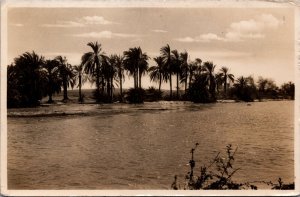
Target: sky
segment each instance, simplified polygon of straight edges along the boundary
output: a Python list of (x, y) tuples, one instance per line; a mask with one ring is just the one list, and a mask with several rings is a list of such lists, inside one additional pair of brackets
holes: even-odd
[[(102, 49), (107, 55), (114, 54), (122, 54), (131, 47), (141, 47), (152, 59), (159, 55), (161, 47), (169, 44), (172, 50), (176, 49), (180, 52), (187, 51), (189, 55), (189, 62), (199, 57), (203, 62), (212, 61), (216, 66), (216, 73), (223, 66), (227, 66), (235, 77), (252, 75), (256, 79), (260, 76), (273, 79), (279, 85), (288, 81), (294, 82), (295, 71), (294, 54), (294, 9), (290, 8), (194, 8), (110, 8), (29, 8), (16, 7), (8, 9), (7, 29), (8, 33), (8, 63), (13, 62), (14, 58), (27, 51), (34, 51), (48, 59), (60, 55), (65, 56), (72, 65), (78, 65), (83, 54), (91, 50), (86, 43), (98, 41), (102, 45)], [(157, 83), (151, 82), (146, 75), (141, 82), (144, 88), (151, 86), (159, 87)], [(132, 87), (134, 81), (130, 78), (125, 78), (124, 88)], [(162, 88), (168, 89), (170, 84), (162, 84)], [(91, 84), (85, 84), (83, 88), (92, 88)], [(154, 62), (150, 59), (149, 66), (155, 66)], [(175, 90), (175, 77), (173, 81)]]

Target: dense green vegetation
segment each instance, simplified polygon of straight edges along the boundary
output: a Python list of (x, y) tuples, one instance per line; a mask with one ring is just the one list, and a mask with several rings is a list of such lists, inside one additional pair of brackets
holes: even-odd
[[(87, 45), (91, 50), (83, 54), (79, 65), (70, 65), (66, 57), (58, 56), (53, 59), (47, 59), (33, 52), (27, 52), (14, 59), (13, 63), (7, 67), (7, 91), (7, 101), (8, 107), (31, 107), (39, 105), (42, 98), (48, 96), (48, 103), (54, 103), (52, 98), (53, 94), (63, 91), (63, 102), (69, 102), (67, 89), (77, 86), (79, 90), (78, 99), (80, 103), (84, 103), (84, 96), (81, 92), (82, 84), (88, 80), (96, 85), (96, 88), (93, 95), (96, 102), (105, 102), (110, 103), (116, 101), (134, 103), (142, 103), (144, 100), (149, 101), (156, 101), (161, 99), (170, 100), (187, 100), (199, 103), (204, 103), (215, 102), (219, 99), (231, 99), (245, 101), (251, 101), (265, 99), (294, 99), (294, 84), (290, 82), (284, 84), (280, 87), (277, 87), (273, 80), (260, 77), (256, 83), (252, 76), (241, 76), (236, 79), (227, 67), (222, 67), (218, 70), (215, 64), (209, 61), (203, 62), (198, 57), (193, 61), (188, 61), (188, 52), (178, 52), (176, 49), (172, 50), (168, 44), (160, 48), (160, 55), (153, 58), (155, 65), (149, 66), (149, 61), (150, 57), (139, 47), (130, 48), (121, 55), (106, 55), (98, 42), (90, 42)], [(145, 74), (149, 74), (150, 80), (158, 83), (158, 90), (152, 87), (146, 91), (142, 87), (142, 78)], [(126, 74), (133, 78), (133, 87), (127, 91), (124, 91), (122, 85)], [(169, 83), (170, 87), (168, 96), (163, 96), (161, 86), (162, 82)], [(176, 80), (176, 93), (173, 92), (173, 76)], [(120, 89), (119, 95), (114, 98), (116, 86)], [(180, 91), (180, 85), (185, 88)]]

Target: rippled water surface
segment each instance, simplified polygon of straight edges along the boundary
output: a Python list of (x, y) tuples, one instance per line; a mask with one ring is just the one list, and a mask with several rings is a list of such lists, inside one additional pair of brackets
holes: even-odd
[(205, 105), (201, 104), (160, 102), (141, 105), (116, 104), (112, 105), (77, 105), (73, 104), (57, 106), (42, 107), (34, 109), (20, 109), (8, 110), (8, 189), (169, 189), (175, 174), (179, 176), (180, 181), (184, 181), (184, 176), (189, 170), (190, 149), (197, 141), (200, 145), (195, 153), (197, 168), (202, 164), (209, 164), (219, 151), (223, 154), (228, 143), (238, 148), (234, 165), (241, 169), (235, 174), (233, 179), (239, 181), (271, 180), (275, 182), (280, 177), (286, 182), (294, 182), (294, 146), (293, 101), (272, 101), (268, 102), (256, 102), (249, 105), (245, 103), (221, 103)]

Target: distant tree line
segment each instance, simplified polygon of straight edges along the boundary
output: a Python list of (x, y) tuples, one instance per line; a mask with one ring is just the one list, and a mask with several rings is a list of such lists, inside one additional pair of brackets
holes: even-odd
[[(15, 58), (13, 63), (7, 67), (7, 101), (8, 107), (33, 107), (39, 105), (42, 98), (48, 96), (48, 103), (54, 103), (52, 96), (56, 93), (63, 91), (63, 102), (69, 101), (67, 88), (74, 88), (76, 84), (79, 89), (78, 101), (82, 103), (84, 100), (81, 90), (82, 84), (88, 80), (96, 85), (94, 96), (96, 102), (103, 102), (110, 103), (115, 101), (135, 103), (141, 103), (146, 99), (153, 101), (162, 99), (169, 100), (187, 100), (199, 103), (203, 103), (216, 102), (217, 99), (230, 99), (246, 101), (252, 101), (256, 99), (294, 99), (294, 84), (291, 82), (285, 83), (280, 87), (276, 86), (275, 82), (271, 79), (260, 77), (256, 83), (251, 75), (247, 77), (242, 76), (235, 79), (227, 67), (222, 67), (216, 73), (216, 65), (209, 61), (203, 62), (198, 58), (192, 61), (188, 61), (188, 52), (178, 52), (176, 49), (172, 50), (168, 44), (160, 49), (160, 55), (153, 58), (155, 65), (149, 66), (149, 61), (150, 57), (139, 47), (130, 48), (121, 55), (106, 55), (98, 42), (91, 42), (87, 44), (91, 50), (83, 54), (79, 65), (72, 65), (68, 63), (66, 57), (58, 56), (53, 59), (47, 59), (33, 52), (27, 52)], [(142, 87), (142, 78), (145, 74), (149, 74), (150, 80), (158, 83), (158, 89), (151, 87), (145, 91)], [(122, 85), (124, 82), (125, 74), (133, 78), (133, 87), (124, 92)], [(164, 96), (160, 86), (164, 82), (170, 84), (169, 94)], [(173, 76), (176, 76), (176, 93), (173, 92)], [(114, 98), (114, 93), (115, 87), (119, 87), (120, 90), (117, 97)], [(180, 90), (180, 85), (185, 88)]]

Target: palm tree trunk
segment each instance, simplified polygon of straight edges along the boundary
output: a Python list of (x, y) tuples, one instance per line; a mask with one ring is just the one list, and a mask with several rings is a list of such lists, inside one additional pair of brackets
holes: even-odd
[(159, 76), (159, 93), (161, 90), (161, 73)]
[(83, 102), (81, 90), (82, 81), (81, 80), (81, 75), (79, 75), (79, 102), (82, 103)]
[[(101, 94), (99, 93), (99, 96), (104, 94), (105, 88), (105, 81), (104, 76), (101, 76)], [(99, 86), (100, 86), (100, 82), (99, 81)], [(100, 92), (100, 87), (99, 88), (99, 92)]]
[(135, 71), (133, 75), (134, 81), (134, 89), (138, 88), (137, 87), (136, 80), (136, 73)]
[[(187, 91), (187, 80), (186, 78), (185, 80), (185, 95)], [(185, 77), (187, 78), (187, 76)]]
[(212, 76), (210, 78), (210, 83), (209, 90), (210, 88), (211, 97), (212, 101), (215, 101), (216, 97), (215, 96), (215, 89), (216, 85)]
[(172, 74), (170, 72), (170, 99), (172, 99)]
[(111, 90), (110, 95), (110, 99), (112, 103), (113, 99), (113, 77), (111, 77), (110, 80), (111, 80), (110, 85), (110, 92)]
[(110, 96), (110, 80), (108, 77), (106, 80), (107, 85), (106, 83), (106, 90), (107, 96)]
[(141, 88), (141, 82), (142, 74), (143, 73), (139, 72), (139, 88)]
[(120, 74), (120, 83), (119, 81), (120, 85), (120, 93), (121, 99), (123, 99), (122, 86), (122, 76)]
[(96, 74), (96, 97), (97, 101), (99, 101), (100, 93), (100, 77), (99, 68), (97, 65)]
[(177, 91), (176, 95), (178, 100), (179, 96), (179, 73), (177, 71), (177, 88), (176, 86), (177, 90)]
[(67, 91), (67, 80), (65, 77), (63, 80), (63, 101), (67, 101), (68, 100)]
[(227, 88), (227, 77), (225, 77), (224, 86), (224, 98), (228, 97), (227, 96), (227, 92), (226, 94)]
[(52, 91), (53, 85), (52, 80), (49, 76), (50, 80), (49, 78), (49, 89), (48, 87), (49, 93), (48, 94), (49, 96), (48, 103), (53, 103), (52, 96)]
[(192, 73), (193, 72), (190, 72), (189, 79), (189, 87), (191, 86), (192, 76), (193, 78)]
[(52, 96), (52, 90), (51, 92), (50, 90), (49, 95), (48, 103), (53, 103)]
[(185, 78), (186, 76), (185, 81), (185, 94), (187, 90), (188, 74), (188, 69), (186, 67), (186, 69)]

